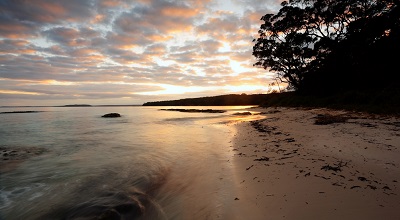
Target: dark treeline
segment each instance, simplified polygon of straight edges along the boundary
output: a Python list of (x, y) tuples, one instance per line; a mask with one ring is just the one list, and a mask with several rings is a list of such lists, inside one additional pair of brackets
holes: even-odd
[(262, 107), (309, 107), (313, 108), (318, 107), (324, 107), (336, 109), (343, 109), (347, 110), (383, 114), (396, 115), (400, 115), (400, 95), (397, 90), (383, 90), (385, 91), (372, 93), (366, 92), (349, 91), (335, 94), (320, 96), (302, 94), (295, 92), (288, 92), (264, 94), (250, 94), (234, 95), (236, 94), (205, 97), (180, 99), (176, 100), (149, 102), (143, 104), (143, 106), (224, 106), (247, 105), (254, 105)]
[(259, 31), (259, 38), (254, 40), (253, 55), (258, 59), (254, 66), (259, 66), (277, 74), (277, 78), (289, 84), (289, 89), (305, 94), (329, 95), (349, 91), (380, 91), (384, 89), (394, 89), (400, 86), (400, 77), (397, 64), (399, 59), (400, 39), (400, 9), (398, 0), (343, 0), (339, 1), (327, 0), (292, 0), (282, 3), (282, 7), (277, 14), (267, 14), (262, 17), (263, 23)]
[(195, 98), (190, 98), (175, 100), (164, 101), (148, 102), (144, 103), (143, 106), (225, 106), (246, 105), (261, 105), (267, 99), (268, 95), (266, 94), (255, 94), (249, 95), (243, 94), (239, 95), (237, 94), (231, 94), (229, 95), (225, 95), (205, 97)]
[(380, 91), (356, 91), (354, 90), (337, 93), (327, 94), (321, 95), (307, 94), (295, 92), (289, 92), (269, 94), (262, 104), (259, 106), (268, 107), (278, 106), (291, 107), (329, 108), (372, 113), (400, 116), (400, 90), (396, 89), (385, 89)]

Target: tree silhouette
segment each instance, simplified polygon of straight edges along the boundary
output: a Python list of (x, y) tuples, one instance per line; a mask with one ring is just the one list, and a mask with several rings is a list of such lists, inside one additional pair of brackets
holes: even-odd
[[(389, 0), (343, 0), (339, 1), (331, 0), (289, 0), (281, 3), (282, 7), (277, 14), (266, 14), (261, 18), (264, 22), (260, 27), (258, 39), (254, 39), (253, 54), (258, 61), (253, 65), (262, 67), (276, 73), (280, 81), (288, 83), (290, 89), (302, 91), (347, 88), (354, 86), (367, 87), (372, 83), (376, 83), (376, 71), (389, 71), (395, 64), (394, 58), (399, 55), (388, 55), (387, 52), (398, 51), (400, 39), (399, 34), (400, 30), (399, 1)], [(398, 74), (385, 74), (392, 78), (399, 79)]]

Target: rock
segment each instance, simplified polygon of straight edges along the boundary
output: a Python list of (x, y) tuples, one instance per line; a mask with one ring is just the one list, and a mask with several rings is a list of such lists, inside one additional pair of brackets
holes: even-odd
[(358, 177), (358, 180), (363, 181), (367, 181), (367, 178), (363, 177)]
[(101, 117), (107, 118), (111, 118), (120, 117), (122, 116), (118, 113), (109, 113), (104, 115)]
[(221, 110), (207, 109), (161, 109), (159, 110), (166, 111), (175, 111), (182, 112), (197, 113), (195, 112), (200, 113), (222, 113), (226, 112), (225, 110)]
[(315, 117), (316, 119), (314, 123), (314, 124), (319, 125), (326, 125), (336, 123), (345, 123), (349, 117), (344, 115), (337, 115), (323, 114), (319, 114)]
[(239, 112), (237, 113), (232, 114), (234, 115), (252, 115), (252, 113), (250, 112)]
[(254, 161), (269, 161), (269, 158), (265, 156), (263, 156), (260, 158), (254, 159)]

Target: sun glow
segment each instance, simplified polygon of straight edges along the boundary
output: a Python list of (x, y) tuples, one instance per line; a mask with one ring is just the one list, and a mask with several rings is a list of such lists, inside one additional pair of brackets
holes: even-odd
[(34, 92), (21, 91), (9, 90), (0, 90), (0, 95), (1, 93), (4, 94), (8, 94), (23, 95), (40, 95), (40, 93)]
[(136, 93), (134, 94), (147, 95), (167, 95), (182, 94), (196, 92), (198, 92), (210, 90), (212, 89), (198, 86), (191, 87), (179, 86), (164, 84), (156, 84), (156, 86), (158, 86), (162, 88), (161, 90), (148, 92), (142, 92)]
[(230, 43), (223, 42), (223, 46), (218, 49), (218, 52), (224, 53), (222, 52), (231, 52), (231, 48), (229, 44)]
[(66, 86), (71, 85), (75, 85), (78, 83), (72, 82), (65, 82), (54, 80), (47, 80), (43, 82), (43, 84), (52, 85), (61, 85)]
[(243, 67), (241, 63), (236, 61), (230, 60), (230, 66), (231, 68), (236, 74), (249, 71), (249, 69), (244, 67)]
[[(179, 86), (164, 84), (149, 84), (152, 86), (157, 86), (163, 88), (161, 89), (156, 91), (146, 92), (141, 92), (135, 93), (133, 94), (144, 95), (177, 95), (191, 93), (199, 92), (216, 91), (221, 90), (221, 86), (212, 86), (208, 87), (192, 86), (188, 87), (184, 86)], [(228, 91), (234, 93), (253, 93), (255, 92), (264, 93), (268, 90), (267, 86), (255, 85), (238, 85), (234, 86), (230, 85), (225, 85), (227, 86), (222, 86), (222, 90)]]
[(267, 87), (266, 86), (254, 85), (240, 85), (234, 86), (228, 85), (230, 86), (224, 86), (224, 90), (225, 89), (232, 92), (248, 92), (265, 91), (263, 92), (267, 91)]

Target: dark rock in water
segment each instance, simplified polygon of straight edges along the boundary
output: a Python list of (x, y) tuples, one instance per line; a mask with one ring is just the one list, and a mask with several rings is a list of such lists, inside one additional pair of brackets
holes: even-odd
[(252, 115), (252, 113), (247, 111), (248, 112), (241, 112), (235, 113), (232, 115)]
[(107, 118), (111, 118), (120, 117), (122, 116), (118, 113), (109, 113), (104, 115), (101, 117)]

